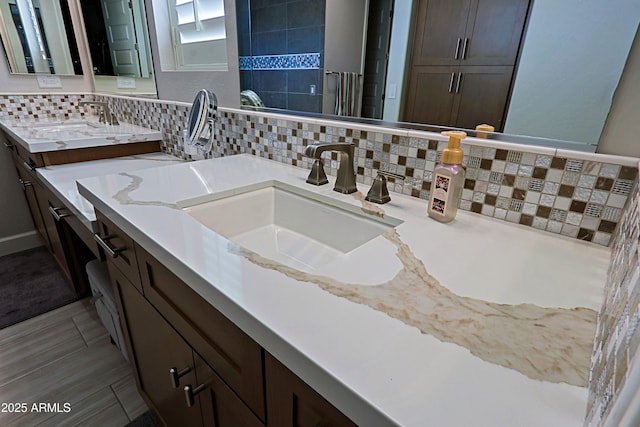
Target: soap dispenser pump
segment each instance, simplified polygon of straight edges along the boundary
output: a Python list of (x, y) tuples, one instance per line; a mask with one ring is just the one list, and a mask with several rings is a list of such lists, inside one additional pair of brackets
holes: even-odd
[(465, 171), (461, 164), (463, 159), (464, 152), (460, 147), (460, 142), (468, 135), (464, 132), (460, 131), (449, 131), (441, 133), (449, 138), (448, 147), (443, 150), (440, 163), (434, 169), (428, 208), (428, 215), (432, 218), (445, 223), (453, 220), (457, 213), (458, 206), (464, 183), (465, 175)]

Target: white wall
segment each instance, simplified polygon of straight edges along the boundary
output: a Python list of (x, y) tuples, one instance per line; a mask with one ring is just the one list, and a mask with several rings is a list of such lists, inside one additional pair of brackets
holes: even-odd
[(640, 82), (638, 78), (640, 74), (640, 29), (637, 34), (621, 80), (614, 97), (613, 104), (599, 142), (597, 152), (601, 153), (640, 157)]
[(514, 134), (533, 135), (564, 140), (597, 143), (610, 108), (612, 99), (637, 29), (640, 12), (640, 2), (636, 0), (535, 0), (524, 42), (504, 132)]

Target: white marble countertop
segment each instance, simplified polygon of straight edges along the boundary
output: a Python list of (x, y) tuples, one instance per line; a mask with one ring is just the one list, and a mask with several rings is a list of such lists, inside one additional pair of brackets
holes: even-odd
[(31, 153), (54, 151), (110, 145), (162, 140), (162, 132), (160, 131), (122, 122), (118, 125), (109, 125), (99, 122), (93, 117), (87, 120), (79, 119), (61, 120), (14, 120), (8, 119), (0, 120), (0, 127)]
[[(586, 385), (596, 319), (599, 310), (609, 256), (607, 248), (462, 211), (451, 224), (442, 224), (427, 218), (425, 201), (392, 193), (392, 202), (380, 206), (361, 201), (368, 188), (359, 187), (359, 192), (345, 196), (332, 191), (334, 177), (326, 186), (316, 187), (304, 183), (308, 171), (246, 154), (78, 180), (79, 193), (266, 349), (359, 425), (444, 426), (582, 426), (587, 398)], [(178, 207), (179, 201), (273, 179), (368, 210), (373, 209), (404, 221), (391, 232), (383, 234), (331, 264), (304, 271), (273, 262), (239, 246), (207, 228)]]
[(78, 179), (124, 172), (128, 172), (148, 168), (183, 162), (183, 160), (165, 153), (158, 152), (138, 155), (68, 164), (41, 167), (35, 170), (46, 186), (63, 202), (71, 213), (79, 218), (84, 225), (92, 232), (96, 232), (96, 216), (92, 205), (83, 197), (79, 194), (76, 182)]

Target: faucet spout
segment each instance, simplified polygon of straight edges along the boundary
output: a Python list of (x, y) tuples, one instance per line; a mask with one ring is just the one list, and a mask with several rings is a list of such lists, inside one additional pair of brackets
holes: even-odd
[(91, 101), (80, 101), (78, 106), (90, 105), (94, 105), (100, 108), (99, 113), (99, 120), (101, 123), (105, 123), (109, 125), (119, 125), (119, 123), (115, 116), (111, 111), (107, 102)]
[[(340, 165), (337, 174), (337, 179), (333, 190), (345, 194), (349, 194), (357, 191), (356, 182), (356, 175), (354, 167), (354, 153), (355, 145), (352, 143), (318, 143), (308, 145), (305, 151), (305, 156), (315, 159), (321, 160), (321, 154), (326, 151), (335, 151), (340, 153)], [(315, 183), (310, 174), (310, 176), (307, 182)], [(314, 173), (314, 169), (312, 169), (312, 174)], [(321, 168), (322, 163), (319, 162)]]

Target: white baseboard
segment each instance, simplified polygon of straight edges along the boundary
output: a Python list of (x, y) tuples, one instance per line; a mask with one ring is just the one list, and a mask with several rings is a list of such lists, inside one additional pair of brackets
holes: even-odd
[(35, 230), (28, 232), (6, 237), (0, 239), (0, 256), (2, 256), (41, 246), (43, 245), (43, 243)]

